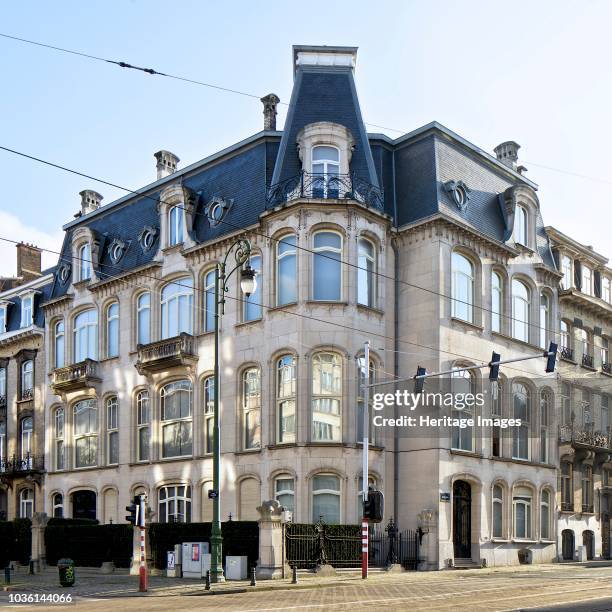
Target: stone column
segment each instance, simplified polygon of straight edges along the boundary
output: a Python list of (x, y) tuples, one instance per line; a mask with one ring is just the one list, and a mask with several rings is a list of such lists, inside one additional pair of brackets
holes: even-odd
[(32, 517), (31, 534), (31, 558), (34, 563), (34, 571), (37, 573), (46, 567), (46, 553), (44, 537), (45, 531), (49, 518), (45, 512), (35, 512)]
[(419, 556), (420, 560), (417, 570), (434, 570), (438, 569), (438, 521), (437, 512), (431, 509), (424, 509), (418, 515), (418, 526), (422, 531), (423, 535), (419, 551)]
[(283, 549), (284, 545), (282, 523), (281, 519), (282, 515), (282, 507), (277, 500), (264, 501), (257, 509), (260, 516), (259, 521), (259, 557), (256, 570), (256, 576), (260, 579), (276, 579), (282, 577), (283, 565)]

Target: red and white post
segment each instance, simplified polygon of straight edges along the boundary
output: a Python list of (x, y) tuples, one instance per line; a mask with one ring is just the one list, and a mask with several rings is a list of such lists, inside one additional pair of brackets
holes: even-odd
[(364, 347), (364, 364), (365, 368), (364, 377), (364, 392), (363, 437), (363, 463), (362, 484), (363, 504), (364, 512), (362, 520), (362, 579), (368, 578), (368, 556), (369, 538), (368, 519), (365, 515), (365, 504), (368, 498), (369, 468), (369, 406), (370, 394), (369, 381), (370, 369), (369, 341), (366, 341)]
[(146, 564), (146, 559), (145, 536), (146, 531), (145, 526), (145, 522), (146, 502), (144, 496), (140, 496), (140, 503), (138, 509), (138, 521), (140, 529), (140, 556), (139, 579), (139, 592), (146, 592), (148, 589), (148, 580)]

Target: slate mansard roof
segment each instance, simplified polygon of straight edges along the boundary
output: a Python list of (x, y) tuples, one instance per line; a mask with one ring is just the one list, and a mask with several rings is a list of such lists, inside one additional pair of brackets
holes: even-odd
[[(100, 279), (117, 276), (152, 262), (158, 253), (160, 221), (157, 202), (163, 189), (172, 184), (182, 184), (197, 195), (193, 233), (195, 243), (204, 243), (228, 233), (254, 225), (266, 208), (266, 193), (270, 186), (300, 173), (301, 167), (296, 141), (297, 132), (310, 123), (331, 122), (343, 125), (351, 131), (355, 144), (350, 164), (350, 173), (384, 191), (384, 211), (398, 228), (440, 214), (451, 217), (500, 243), (508, 242), (508, 228), (499, 198), (511, 187), (522, 186), (534, 191), (538, 187), (525, 177), (504, 165), (492, 156), (441, 125), (434, 122), (396, 139), (379, 134), (367, 134), (360, 110), (352, 66), (326, 65), (300, 65), (296, 63), (294, 84), (284, 131), (263, 131), (213, 155), (176, 172), (64, 226), (66, 235), (60, 261), (70, 261), (72, 233), (79, 227), (86, 225), (100, 242), (100, 260), (97, 272)], [(222, 223), (213, 228), (205, 215), (206, 205), (216, 196), (233, 202)], [(555, 268), (541, 216), (538, 208), (536, 228), (538, 252), (547, 266)], [(462, 181), (469, 189), (469, 203), (463, 212), (456, 206), (445, 186), (450, 181)], [(157, 244), (145, 253), (137, 238), (145, 225), (157, 229)], [(127, 245), (126, 253), (116, 265), (111, 262), (108, 248), (115, 237)], [(293, 51), (305, 50), (323, 53), (340, 52), (355, 53), (355, 48), (295, 47)], [(61, 283), (56, 275), (50, 297), (54, 299), (66, 293), (71, 281)]]

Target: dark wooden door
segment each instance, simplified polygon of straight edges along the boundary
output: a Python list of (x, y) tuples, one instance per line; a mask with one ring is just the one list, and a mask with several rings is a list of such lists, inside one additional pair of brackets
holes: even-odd
[(583, 533), (583, 544), (586, 550), (587, 560), (592, 560), (594, 557), (594, 550), (595, 546), (594, 535), (593, 531), (585, 530)]
[(454, 483), (453, 488), (453, 530), (454, 558), (471, 559), (471, 487), (467, 482), (459, 480)]
[(574, 560), (574, 532), (571, 530), (563, 530), (562, 535), (562, 555), (564, 560)]
[(610, 559), (610, 516), (607, 512), (602, 515), (602, 555), (604, 559)]

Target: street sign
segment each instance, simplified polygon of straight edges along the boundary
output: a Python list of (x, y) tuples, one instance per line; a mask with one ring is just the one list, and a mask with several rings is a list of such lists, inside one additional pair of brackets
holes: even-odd
[(441, 492), (440, 495), (440, 501), (443, 502), (450, 502), (451, 497), (449, 492)]
[(209, 490), (208, 491), (208, 498), (211, 499), (216, 499), (218, 496), (218, 491), (211, 489)]

